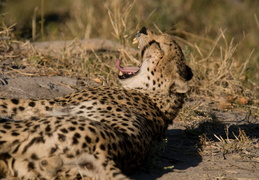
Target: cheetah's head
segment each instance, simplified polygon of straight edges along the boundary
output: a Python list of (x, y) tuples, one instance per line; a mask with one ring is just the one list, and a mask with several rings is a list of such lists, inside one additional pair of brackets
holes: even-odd
[(133, 89), (139, 89), (147, 91), (158, 92), (165, 94), (174, 92), (179, 93), (185, 93), (188, 89), (186, 82), (190, 80), (193, 75), (191, 69), (185, 64), (184, 60), (184, 56), (181, 49), (177, 43), (173, 40), (172, 36), (165, 34), (156, 34), (144, 27), (139, 31), (138, 30), (136, 37), (133, 41), (138, 42), (138, 47), (141, 51), (142, 63), (139, 67), (121, 67), (118, 59), (116, 65), (120, 72), (119, 77), (120, 81), (124, 88)]

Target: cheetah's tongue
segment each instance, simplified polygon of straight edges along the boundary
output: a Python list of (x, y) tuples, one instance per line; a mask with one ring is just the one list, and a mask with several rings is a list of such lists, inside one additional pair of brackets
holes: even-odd
[(127, 74), (134, 74), (139, 71), (140, 67), (121, 67), (120, 65), (120, 61), (118, 58), (116, 61), (116, 66), (120, 72), (120, 73)]

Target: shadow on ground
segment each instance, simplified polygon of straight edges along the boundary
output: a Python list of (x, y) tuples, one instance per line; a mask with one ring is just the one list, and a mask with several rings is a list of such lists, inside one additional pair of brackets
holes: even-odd
[(160, 156), (154, 165), (148, 170), (139, 170), (130, 176), (132, 178), (138, 180), (154, 180), (164, 175), (165, 174), (179, 170), (182, 170), (197, 166), (202, 160), (202, 156), (198, 153), (199, 151), (199, 136), (190, 136), (186, 134), (184, 130), (178, 129), (170, 129), (166, 132), (167, 138), (167, 145), (164, 152)]
[[(205, 121), (199, 124), (195, 127), (190, 129), (185, 129), (184, 127), (177, 129), (170, 129), (175, 127), (174, 126), (170, 127), (166, 133), (168, 142), (165, 150), (159, 157), (157, 161), (155, 166), (154, 166), (148, 170), (139, 170), (130, 176), (132, 178), (138, 180), (172, 179), (183, 179), (188, 176), (181, 178), (182, 174), (188, 171), (193, 167), (196, 169), (191, 170), (194, 174), (197, 169), (206, 169), (206, 162), (201, 165), (201, 168), (197, 168), (203, 160), (203, 157), (200, 152), (202, 151), (202, 143), (201, 137), (205, 136), (209, 139), (210, 143), (220, 143), (218, 139), (214, 135), (218, 137), (227, 138), (231, 141), (232, 140), (237, 140), (241, 131), (243, 131), (248, 138), (257, 141), (254, 143), (258, 144), (259, 132), (259, 123), (258, 117), (254, 119), (256, 123), (251, 123), (244, 121), (235, 122), (213, 121)], [(226, 159), (225, 158), (224, 153), (230, 153), (240, 155), (240, 151), (238, 149), (232, 152), (224, 151), (223, 150), (214, 155), (218, 157), (223, 164)], [(246, 151), (251, 151), (250, 154), (255, 157), (259, 157), (259, 153), (257, 148), (249, 147), (251, 149), (246, 149)], [(194, 179), (198, 179), (195, 176)], [(202, 173), (197, 171), (197, 173)]]

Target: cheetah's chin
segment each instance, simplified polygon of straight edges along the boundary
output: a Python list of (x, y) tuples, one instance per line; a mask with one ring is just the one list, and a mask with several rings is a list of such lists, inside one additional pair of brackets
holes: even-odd
[(139, 72), (141, 65), (138, 66), (140, 67), (121, 67), (120, 65), (120, 61), (118, 58), (116, 61), (116, 67), (118, 68), (119, 72), (118, 76), (120, 80), (121, 79), (126, 79), (131, 77), (135, 75)]

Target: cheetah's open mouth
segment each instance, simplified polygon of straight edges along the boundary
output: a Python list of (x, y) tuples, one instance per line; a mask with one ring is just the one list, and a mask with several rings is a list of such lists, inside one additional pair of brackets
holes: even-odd
[(141, 64), (139, 67), (121, 67), (120, 65), (120, 61), (118, 58), (116, 61), (116, 67), (118, 68), (119, 72), (118, 76), (120, 80), (121, 79), (125, 79), (129, 78), (133, 76), (137, 73), (139, 72)]

